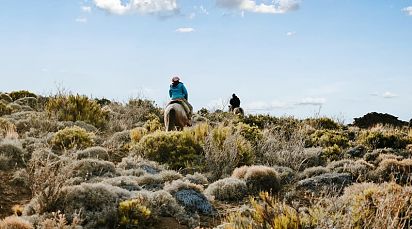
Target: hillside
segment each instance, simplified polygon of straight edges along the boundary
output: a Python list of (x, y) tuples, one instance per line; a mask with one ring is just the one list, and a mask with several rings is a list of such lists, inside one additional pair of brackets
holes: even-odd
[(125, 104), (103, 99), (94, 99), (75, 94), (37, 95), (27, 91), (0, 93), (0, 229), (7, 228), (384, 228), (412, 228), (412, 211), (410, 207), (412, 168), (412, 131), (407, 122), (396, 121), (396, 125), (384, 125), (373, 119), (373, 126), (345, 125), (325, 116), (301, 120), (290, 117), (277, 117), (266, 115), (247, 115), (243, 117), (220, 111), (214, 112), (202, 109), (195, 114), (193, 126), (180, 131), (164, 132), (163, 111), (151, 101), (133, 98)]

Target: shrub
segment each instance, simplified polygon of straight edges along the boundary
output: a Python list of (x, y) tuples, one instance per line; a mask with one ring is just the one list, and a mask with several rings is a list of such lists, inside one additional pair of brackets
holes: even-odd
[(227, 229), (246, 228), (254, 228), (259, 229), (272, 228), (276, 229), (281, 228), (300, 228), (301, 224), (300, 218), (298, 213), (296, 210), (285, 203), (278, 200), (271, 196), (266, 192), (261, 192), (259, 195), (259, 199), (251, 198), (251, 209), (246, 211), (232, 213), (226, 218), (225, 223), (223, 228)]
[(106, 184), (99, 183), (93, 184), (83, 183), (82, 185), (70, 186), (63, 188), (59, 199), (54, 207), (61, 210), (67, 217), (70, 223), (73, 219), (73, 215), (81, 209), (83, 224), (84, 228), (113, 228), (117, 225), (118, 213), (118, 206), (121, 201), (131, 198), (130, 192), (126, 190)]
[(193, 174), (187, 174), (183, 180), (186, 181), (190, 181), (188, 182), (196, 184), (201, 185), (206, 185), (208, 184), (208, 180), (203, 174), (196, 172)]
[(84, 179), (84, 180), (88, 180), (93, 177), (100, 176), (109, 176), (115, 173), (115, 167), (113, 163), (111, 162), (94, 159), (82, 159), (84, 160), (74, 161), (70, 166), (72, 173), (71, 172), (71, 177), (80, 177)]
[(213, 183), (208, 186), (204, 193), (208, 196), (212, 196), (214, 199), (224, 201), (237, 201), (241, 200), (246, 196), (248, 192), (245, 180), (241, 180), (236, 178), (224, 178)]
[(257, 153), (256, 160), (261, 164), (284, 166), (291, 168), (297, 171), (303, 170), (308, 167), (315, 166), (323, 164), (322, 158), (319, 157), (322, 152), (317, 149), (305, 149), (305, 136), (300, 128), (287, 129), (289, 128), (267, 128), (263, 132), (263, 138), (257, 146), (256, 155)]
[(34, 109), (37, 107), (37, 99), (34, 97), (23, 97), (25, 98), (21, 98), (13, 102), (15, 103), (22, 106), (27, 106)]
[(0, 221), (0, 229), (34, 229), (33, 225), (31, 223), (20, 217), (14, 216), (10, 216)]
[(123, 157), (127, 156), (131, 147), (131, 140), (130, 135), (131, 135), (130, 131), (126, 130), (127, 131), (118, 132), (113, 134), (103, 145), (108, 148), (109, 152), (109, 155), (112, 161), (118, 162), (122, 160)]
[(1, 100), (8, 104), (9, 103), (13, 102), (13, 100), (9, 95), (4, 93), (0, 93), (0, 100)]
[(263, 134), (261, 130), (257, 127), (255, 126), (251, 126), (247, 124), (240, 122), (239, 122), (236, 127), (236, 131), (247, 140), (252, 143), (253, 143), (254, 147), (263, 137)]
[(401, 131), (397, 129), (380, 127), (377, 127), (370, 130), (365, 130), (361, 132), (358, 138), (358, 143), (364, 145), (370, 149), (387, 148), (401, 149), (405, 149), (408, 144), (412, 143), (412, 138), (408, 134)]
[(2, 101), (0, 101), (0, 116), (11, 114), (13, 110), (10, 106), (8, 106)]
[(215, 209), (213, 207), (207, 199), (202, 193), (203, 189), (201, 186), (179, 180), (178, 180), (165, 184), (164, 190), (172, 194), (180, 204), (184, 206), (187, 211), (198, 212), (207, 215), (212, 215), (215, 213)]
[(164, 126), (162, 124), (160, 121), (160, 118), (156, 116), (154, 116), (154, 117), (146, 121), (143, 127), (147, 129), (149, 133), (150, 132), (154, 132), (160, 130), (162, 130)]
[(349, 147), (349, 141), (348, 137), (346, 133), (341, 131), (323, 130), (317, 130), (310, 136), (310, 140), (307, 144), (310, 146), (314, 146), (321, 147), (324, 149), (323, 153), (325, 158), (331, 159), (334, 160), (339, 159), (343, 157), (342, 151), (348, 147)]
[(347, 188), (343, 196), (339, 198), (340, 206), (344, 208), (343, 215), (338, 222), (339, 223), (335, 228), (410, 228), (412, 225), (412, 212), (410, 208), (410, 196), (412, 195), (412, 191), (411, 187), (402, 187), (393, 183), (385, 184), (375, 184), (368, 183), (364, 184), (355, 184), (352, 186)]
[(304, 179), (314, 177), (312, 176), (317, 176), (322, 174), (329, 173), (330, 171), (330, 170), (326, 168), (321, 166), (316, 166), (318, 167), (313, 167), (305, 169), (301, 174), (300, 177)]
[(131, 228), (136, 227), (140, 228), (142, 227), (146, 227), (152, 222), (151, 217), (151, 210), (145, 205), (147, 205), (142, 198), (135, 198), (135, 199), (127, 200), (120, 202), (118, 207), (119, 219), (120, 228)]
[(233, 172), (232, 177), (239, 179), (241, 179), (245, 181), (248, 188), (248, 192), (252, 194), (256, 194), (260, 192), (260, 191), (275, 192), (279, 191), (281, 188), (280, 180), (278, 172), (274, 169), (270, 167), (264, 166), (251, 166), (249, 167), (246, 166), (235, 169)]
[(40, 228), (43, 229), (56, 229), (54, 228), (63, 229), (69, 229), (82, 228), (80, 225), (81, 222), (79, 214), (76, 213), (73, 218), (71, 223), (70, 225), (67, 221), (66, 216), (59, 211), (55, 212), (51, 212), (51, 218), (47, 218), (40, 223)]
[(22, 98), (28, 97), (32, 97), (37, 98), (37, 95), (31, 92), (25, 90), (21, 90), (19, 91), (14, 91), (10, 93), (9, 92), (9, 96), (14, 100), (12, 101), (15, 101)]
[(0, 143), (0, 155), (2, 155), (1, 163), (2, 165), (0, 169), (1, 170), (7, 170), (16, 167), (20, 167), (20, 168), (25, 166), (25, 153), (21, 147), (21, 143), (14, 141), (4, 141)]
[(275, 117), (268, 115), (264, 115), (261, 114), (257, 115), (248, 115), (244, 117), (243, 116), (242, 122), (251, 126), (255, 126), (259, 128), (260, 129), (262, 129), (268, 126), (279, 123), (278, 122), (278, 119)]
[(311, 126), (316, 129), (331, 130), (337, 130), (341, 128), (340, 124), (339, 124), (332, 119), (327, 117), (321, 117), (319, 118), (310, 118), (305, 120), (305, 122)]
[(118, 163), (116, 167), (122, 169), (126, 170), (137, 169), (141, 169), (147, 173), (152, 174), (156, 174), (165, 169), (156, 162), (147, 160), (139, 157), (124, 157), (120, 163)]
[(90, 100), (88, 97), (79, 95), (70, 95), (66, 96), (62, 95), (57, 95), (49, 100), (46, 105), (46, 111), (51, 115), (56, 116), (58, 120), (63, 121), (84, 121), (93, 125), (99, 128), (103, 128), (105, 126), (108, 119), (108, 113), (101, 109), (100, 105), (95, 102), (94, 100)]
[(389, 181), (393, 180), (400, 184), (409, 184), (412, 180), (412, 159), (405, 159), (401, 161), (398, 161), (394, 159), (386, 159), (382, 161), (381, 161), (379, 165), (373, 174), (374, 178), (378, 181), (378, 180)]
[(4, 138), (10, 132), (16, 132), (16, 127), (13, 123), (6, 119), (2, 118), (0, 118), (0, 137)]
[(91, 147), (84, 150), (80, 151), (77, 152), (77, 159), (93, 158), (103, 160), (109, 160), (109, 155), (106, 149), (102, 147), (96, 146), (95, 147)]
[(132, 129), (130, 132), (130, 136), (131, 142), (136, 144), (137, 143), (148, 133), (148, 130), (146, 128), (140, 127), (139, 127)]
[(234, 133), (231, 127), (219, 126), (213, 129), (207, 138), (204, 146), (205, 156), (205, 162), (206, 170), (211, 172), (212, 179), (218, 179), (224, 176), (228, 175), (237, 167), (244, 165), (248, 165), (252, 164), (253, 160), (253, 152), (251, 144), (242, 136), (238, 133)]
[(102, 183), (110, 184), (110, 185), (122, 188), (123, 189), (130, 191), (137, 191), (141, 190), (141, 188), (138, 183), (138, 178), (134, 176), (120, 176), (118, 177), (108, 178), (102, 181)]
[(375, 166), (363, 160), (359, 160), (355, 161), (351, 160), (342, 160), (338, 161), (335, 161), (330, 163), (327, 167), (330, 171), (338, 173), (350, 173), (355, 180), (360, 181), (362, 182), (367, 180), (369, 172), (375, 169)]
[(89, 147), (93, 144), (93, 134), (88, 132), (80, 127), (75, 126), (73, 127), (66, 127), (65, 129), (61, 130), (54, 134), (53, 138), (51, 140), (51, 144), (53, 148), (61, 150), (65, 149), (69, 149), (76, 148), (81, 149)]
[(142, 153), (146, 158), (162, 163), (168, 164), (171, 169), (178, 169), (185, 168), (198, 165), (203, 153), (202, 147), (195, 141), (194, 136), (187, 132), (155, 132), (155, 133), (147, 135), (143, 137), (138, 145), (138, 151)]

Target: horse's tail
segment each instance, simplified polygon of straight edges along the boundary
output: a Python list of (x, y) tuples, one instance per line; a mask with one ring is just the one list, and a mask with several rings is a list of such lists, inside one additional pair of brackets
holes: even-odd
[(165, 117), (165, 119), (166, 131), (170, 131), (174, 130), (175, 126), (176, 114), (176, 112), (174, 108), (171, 108), (168, 113)]

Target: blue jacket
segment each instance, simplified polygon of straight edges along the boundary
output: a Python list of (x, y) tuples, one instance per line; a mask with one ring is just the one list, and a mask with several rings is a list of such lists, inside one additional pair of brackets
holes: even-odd
[(169, 94), (170, 98), (173, 100), (177, 99), (181, 99), (183, 98), (187, 100), (188, 100), (188, 93), (184, 85), (181, 82), (175, 86), (172, 84), (170, 85)]

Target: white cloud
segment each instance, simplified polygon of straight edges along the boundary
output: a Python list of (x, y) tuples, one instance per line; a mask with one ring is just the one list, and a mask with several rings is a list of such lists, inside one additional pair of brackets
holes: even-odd
[(132, 13), (151, 14), (155, 14), (169, 12), (177, 12), (178, 8), (177, 5), (176, 0), (131, 0), (126, 3), (122, 3), (122, 0), (93, 0), (95, 5), (99, 8), (114, 14), (122, 15), (128, 13)]
[(300, 0), (276, 0), (272, 1), (272, 4), (258, 3), (257, 4), (257, 0), (216, 0), (216, 5), (223, 8), (231, 9), (235, 9), (247, 11), (257, 13), (261, 13), (280, 14), (295, 10), (297, 10), (299, 7)]
[(320, 106), (326, 103), (326, 99), (324, 98), (318, 98), (308, 97), (303, 99), (299, 102), (295, 104), (298, 105), (303, 106), (305, 105)]
[(89, 6), (82, 6), (81, 9), (83, 12), (90, 13), (91, 11), (91, 7)]
[(388, 91), (386, 92), (382, 95), (383, 97), (384, 98), (388, 98), (386, 99), (398, 97), (398, 95), (392, 93)]
[(195, 30), (194, 28), (186, 27), (181, 27), (183, 28), (179, 28), (174, 31), (176, 32), (183, 33), (187, 33), (194, 32)]
[(288, 36), (292, 36), (296, 35), (296, 32), (287, 32), (286, 35)]
[(405, 12), (409, 15), (412, 16), (412, 6), (408, 6), (410, 7), (406, 7), (401, 10)]
[(87, 21), (87, 18), (83, 17), (79, 17), (75, 19), (76, 22), (81, 23), (87, 23), (88, 19)]

